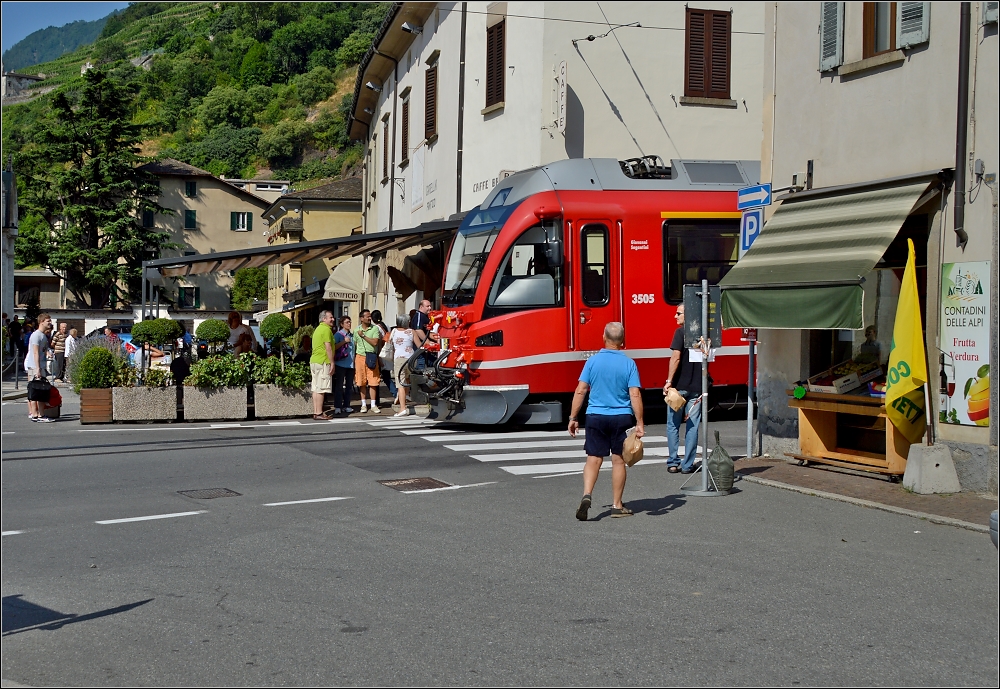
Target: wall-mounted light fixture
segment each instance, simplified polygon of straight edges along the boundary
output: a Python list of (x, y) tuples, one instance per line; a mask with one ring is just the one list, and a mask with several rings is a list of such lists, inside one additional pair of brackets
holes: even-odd
[(371, 107), (367, 107), (363, 109), (363, 112), (369, 115), (375, 114)]
[(381, 93), (381, 87), (376, 85), (371, 81), (365, 83), (365, 87), (377, 93)]
[(422, 33), (423, 27), (421, 26), (416, 26), (408, 22), (404, 22), (401, 27), (403, 31), (409, 33), (418, 35)]

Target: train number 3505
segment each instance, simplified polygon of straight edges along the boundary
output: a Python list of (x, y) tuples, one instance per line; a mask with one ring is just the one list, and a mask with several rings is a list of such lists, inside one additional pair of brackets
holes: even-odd
[(631, 304), (650, 304), (654, 303), (654, 294), (650, 293), (633, 293), (631, 296)]

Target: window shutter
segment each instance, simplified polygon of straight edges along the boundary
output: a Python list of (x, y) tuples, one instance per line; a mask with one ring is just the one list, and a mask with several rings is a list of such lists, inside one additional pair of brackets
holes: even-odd
[(389, 126), (388, 119), (383, 121), (383, 180), (388, 179), (389, 175), (389, 147), (390, 143), (389, 136)]
[(706, 44), (707, 40), (706, 29), (706, 12), (687, 8), (685, 59), (685, 96), (692, 97), (707, 97), (707, 92), (705, 80), (706, 62)]
[(505, 21), (502, 21), (487, 29), (487, 38), (486, 47), (487, 51), (486, 70), (486, 107), (503, 102), (505, 93), (504, 84), (505, 74), (504, 70), (505, 54)]
[(437, 134), (437, 122), (436, 118), (437, 100), (437, 65), (427, 69), (425, 73), (425, 113), (424, 117), (425, 131), (425, 139), (430, 139)]
[(820, 38), (821, 36), (819, 72), (824, 72), (832, 70), (843, 64), (843, 34), (844, 2), (821, 2), (821, 9)]
[(200, 291), (200, 287), (193, 287), (194, 295), (194, 308), (201, 308)]
[(731, 25), (732, 15), (728, 12), (714, 12), (710, 14), (711, 23), (710, 43), (710, 61), (708, 91), (708, 98), (730, 99), (730, 73)]
[(235, 231), (237, 228), (237, 213), (235, 212), (231, 212), (231, 228), (230, 226), (231, 231)]
[(995, 1), (981, 2), (982, 10), (982, 24), (998, 23), (998, 6), (1000, 6), (1000, 2)]
[(247, 232), (252, 231), (252, 223), (253, 213), (249, 211), (246, 215), (246, 228)]
[(896, 47), (900, 49), (907, 48), (929, 41), (930, 2), (896, 2), (896, 9)]
[(404, 163), (409, 160), (409, 99), (403, 101), (402, 108), (401, 137), (401, 159)]

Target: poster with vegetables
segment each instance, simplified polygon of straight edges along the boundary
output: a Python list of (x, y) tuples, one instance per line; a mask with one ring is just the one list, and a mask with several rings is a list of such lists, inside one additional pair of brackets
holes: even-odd
[(990, 334), (990, 262), (979, 262), (947, 263), (942, 265), (941, 319), (941, 349), (944, 357), (943, 382), (946, 388), (942, 395), (940, 421), (944, 423), (989, 426), (990, 377), (989, 358)]

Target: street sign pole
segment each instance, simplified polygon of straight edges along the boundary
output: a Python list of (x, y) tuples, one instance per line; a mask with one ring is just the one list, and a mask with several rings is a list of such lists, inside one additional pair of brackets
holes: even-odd
[(747, 448), (746, 459), (753, 457), (753, 421), (755, 401), (755, 364), (756, 332), (747, 328), (747, 338), (749, 346), (748, 385), (747, 424)]

